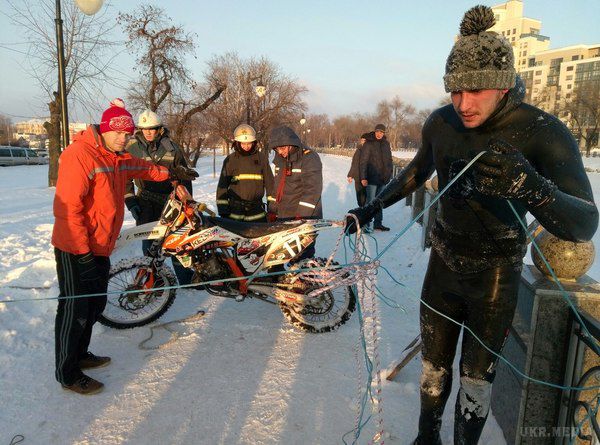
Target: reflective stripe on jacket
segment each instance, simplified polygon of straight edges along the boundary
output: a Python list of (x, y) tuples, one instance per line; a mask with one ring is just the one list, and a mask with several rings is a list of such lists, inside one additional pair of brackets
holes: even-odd
[(74, 254), (83, 254), (91, 251), (94, 255), (110, 256), (123, 221), (125, 184), (130, 178), (139, 178), (157, 181), (163, 181), (169, 177), (167, 169), (133, 157), (129, 153), (116, 154), (105, 148), (94, 126), (89, 126), (86, 130), (75, 135), (73, 142), (62, 153), (59, 160), (59, 169), (53, 208), (55, 219), (51, 243), (60, 250)]

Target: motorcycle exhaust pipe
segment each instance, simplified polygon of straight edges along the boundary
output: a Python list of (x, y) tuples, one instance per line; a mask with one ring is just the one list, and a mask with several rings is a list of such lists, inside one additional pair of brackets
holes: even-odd
[(305, 304), (308, 300), (304, 294), (297, 293), (266, 285), (250, 284), (247, 290), (261, 294), (267, 295), (283, 303), (289, 304), (290, 303)]

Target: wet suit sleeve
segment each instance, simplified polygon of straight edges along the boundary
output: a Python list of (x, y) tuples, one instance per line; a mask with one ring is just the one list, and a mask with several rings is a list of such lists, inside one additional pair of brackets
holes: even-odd
[(382, 208), (387, 208), (412, 193), (426, 181), (434, 171), (433, 152), (430, 141), (431, 127), (431, 116), (424, 125), (422, 132), (422, 144), (420, 148), (413, 159), (396, 177), (392, 179), (376, 198), (380, 200)]
[(577, 144), (567, 129), (561, 123), (559, 129), (553, 128), (552, 134), (548, 134), (549, 129), (534, 139), (540, 143), (532, 149), (534, 155), (529, 158), (538, 172), (557, 186), (551, 201), (538, 207), (528, 209), (533, 216), (552, 234), (562, 239), (572, 241), (585, 241), (591, 239), (598, 227), (598, 211), (594, 202), (592, 190), (584, 168)]
[(221, 216), (226, 216), (230, 214), (229, 202), (228, 197), (228, 191), (231, 181), (231, 176), (228, 172), (229, 156), (224, 160), (221, 172), (217, 187), (216, 196), (216, 202), (218, 210), (218, 214)]

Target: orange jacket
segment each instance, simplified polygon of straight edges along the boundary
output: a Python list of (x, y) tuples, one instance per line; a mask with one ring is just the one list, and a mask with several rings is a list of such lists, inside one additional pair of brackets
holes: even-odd
[(89, 126), (86, 130), (75, 135), (73, 141), (62, 153), (59, 160), (59, 169), (53, 208), (55, 219), (51, 243), (60, 250), (74, 254), (83, 254), (91, 251), (94, 255), (110, 256), (123, 222), (125, 185), (128, 180), (135, 178), (156, 181), (168, 180), (169, 174), (167, 169), (141, 159), (132, 157), (129, 153), (116, 154), (105, 148), (94, 126)]

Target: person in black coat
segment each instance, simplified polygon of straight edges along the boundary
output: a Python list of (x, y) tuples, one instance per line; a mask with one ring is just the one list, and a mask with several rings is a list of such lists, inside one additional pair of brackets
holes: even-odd
[[(134, 141), (128, 146), (127, 151), (134, 156), (171, 169), (179, 167), (187, 167), (187, 162), (181, 148), (170, 139), (168, 129), (163, 126), (158, 115), (150, 110), (145, 110), (138, 118), (138, 130), (135, 134)], [(135, 220), (137, 226), (158, 220), (173, 188), (170, 180), (158, 182), (152, 181), (137, 180), (126, 183), (125, 203)], [(172, 262), (179, 284), (183, 285), (190, 284), (193, 272), (182, 265), (177, 258), (172, 257)], [(141, 245), (145, 256), (154, 240), (144, 240)], [(181, 181), (192, 195), (192, 185), (191, 180)]]
[(216, 194), (216, 199), (219, 216), (242, 221), (267, 222), (267, 216), (263, 196), (273, 199), (273, 175), (268, 160), (268, 156), (258, 150), (255, 129), (249, 125), (241, 124), (234, 131), (233, 152), (224, 160)]
[(355, 189), (357, 200), (358, 206), (364, 206), (366, 203), (366, 189), (362, 184), (360, 180), (359, 166), (360, 158), (360, 151), (366, 140), (368, 134), (364, 133), (360, 138), (359, 143), (353, 155), (350, 169), (347, 175), (348, 183), (352, 183), (353, 180), (355, 184)]
[[(359, 170), (361, 184), (366, 190), (366, 202), (372, 202), (392, 177), (393, 167), (391, 151), (391, 147), (385, 136), (386, 127), (382, 124), (377, 124), (374, 132), (367, 133), (366, 141), (360, 151)], [(380, 210), (374, 217), (374, 229), (380, 231), (389, 231), (390, 229), (383, 225), (383, 214)], [(364, 228), (366, 232), (371, 232), (371, 225)]]

